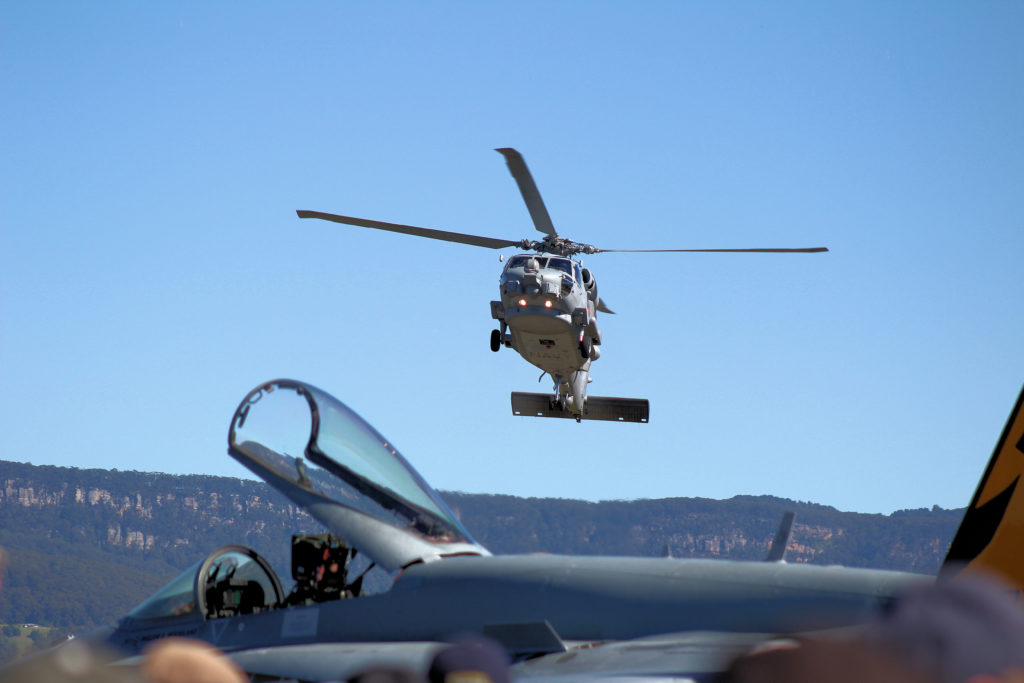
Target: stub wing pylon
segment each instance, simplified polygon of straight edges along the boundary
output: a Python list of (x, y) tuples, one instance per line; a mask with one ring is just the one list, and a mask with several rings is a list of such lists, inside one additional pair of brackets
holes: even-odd
[(588, 396), (586, 400), (586, 409), (582, 416), (578, 416), (569, 410), (561, 407), (553, 402), (551, 394), (542, 393), (512, 392), (510, 397), (513, 415), (563, 418), (620, 422), (648, 423), (649, 417), (649, 401), (645, 399), (593, 396)]

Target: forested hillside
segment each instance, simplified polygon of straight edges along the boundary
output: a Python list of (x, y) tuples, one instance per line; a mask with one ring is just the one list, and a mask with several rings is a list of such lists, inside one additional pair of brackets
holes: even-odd
[[(6, 548), (7, 568), (0, 596), (0, 624), (36, 623), (74, 633), (116, 619), (180, 572), (219, 546), (233, 543), (250, 546), (268, 558), (287, 584), (291, 533), (320, 530), (317, 523), (262, 482), (228, 478), (61, 468), (0, 461), (0, 547)], [(769, 497), (740, 496), (727, 500), (689, 499), (590, 502), (559, 499), (526, 499), (509, 496), (447, 492), (441, 494), (479, 541), (498, 554), (535, 552), (659, 556), (666, 550), (676, 557), (763, 559), (783, 512), (794, 509), (797, 519), (786, 560), (934, 573), (963, 512), (941, 509), (904, 511), (885, 516), (841, 512), (830, 507)]]
[(890, 569), (935, 574), (964, 511), (937, 508), (901, 511), (888, 515), (841, 512), (831, 507), (765, 496), (739, 496), (726, 500), (691, 498), (592, 502), (558, 499), (528, 499), (506, 496), (445, 492), (444, 497), (482, 544), (501, 553), (544, 552), (646, 556), (659, 556), (667, 549), (673, 557), (696, 557), (758, 560), (765, 556), (784, 511), (796, 511), (796, 521), (786, 557), (787, 561)]
[(227, 478), (59, 468), (0, 461), (0, 545), (7, 550), (7, 576), (0, 594), (0, 622), (30, 622), (77, 630), (106, 623), (128, 610), (180, 572), (216, 548), (231, 543), (248, 545), (267, 557), (279, 571), (287, 574), (291, 533), (319, 529), (311, 518), (261, 482)]

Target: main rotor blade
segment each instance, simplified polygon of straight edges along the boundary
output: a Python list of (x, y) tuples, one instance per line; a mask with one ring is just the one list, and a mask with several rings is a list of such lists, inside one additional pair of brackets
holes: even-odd
[(466, 234), (372, 220), (299, 209), (296, 214), (301, 218), (315, 218), (333, 222), (394, 232), (494, 249), (498, 249), (521, 245), (521, 241), (512, 241)]
[(614, 252), (633, 253), (672, 253), (677, 252), (700, 253), (709, 253), (713, 252), (724, 253), (820, 253), (829, 251), (827, 247), (816, 247), (812, 248), (762, 248), (740, 249), (656, 249), (652, 250), (634, 249), (603, 249), (595, 248), (594, 253)]
[(509, 169), (517, 184), (537, 230), (553, 237), (558, 237), (549, 215), (531, 174), (521, 154), (513, 148), (499, 148), (495, 150), (504, 156)]

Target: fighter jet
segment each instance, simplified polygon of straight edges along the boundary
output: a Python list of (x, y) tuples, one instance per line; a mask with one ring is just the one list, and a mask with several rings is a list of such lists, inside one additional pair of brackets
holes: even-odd
[[(381, 665), (425, 670), (434, 654), (456, 635), (479, 634), (492, 638), (508, 651), (514, 681), (705, 681), (738, 655), (781, 634), (811, 633), (839, 627), (856, 628), (908, 589), (932, 581), (934, 577), (890, 571), (780, 563), (783, 548), (774, 548), (767, 562), (663, 558), (579, 557), (552, 555), (495, 556), (475, 540), (442, 499), (387, 439), (340, 401), (312, 385), (289, 379), (258, 385), (239, 405), (229, 427), (229, 454), (324, 524), (328, 533), (293, 537), (292, 574), (296, 587), (287, 595), (269, 562), (242, 545), (222, 547), (186, 571), (102, 634), (107, 643), (130, 655), (157, 639), (183, 635), (216, 644), (256, 680), (337, 681)], [(1024, 497), (1015, 488), (1024, 467), (1024, 389), (1021, 394), (951, 546), (945, 572), (997, 571), (1018, 589), (1024, 587)], [(363, 585), (369, 561), (387, 572), (386, 590), (375, 592)]]

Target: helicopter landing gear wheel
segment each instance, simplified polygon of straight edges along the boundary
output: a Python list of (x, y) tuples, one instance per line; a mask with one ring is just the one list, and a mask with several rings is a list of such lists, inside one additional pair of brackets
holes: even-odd
[(590, 338), (586, 338), (579, 343), (579, 350), (581, 355), (584, 360), (591, 358), (592, 346), (592, 341)]
[(501, 348), (502, 342), (501, 337), (501, 333), (497, 330), (492, 330), (490, 341), (490, 347), (493, 352), (497, 352)]

